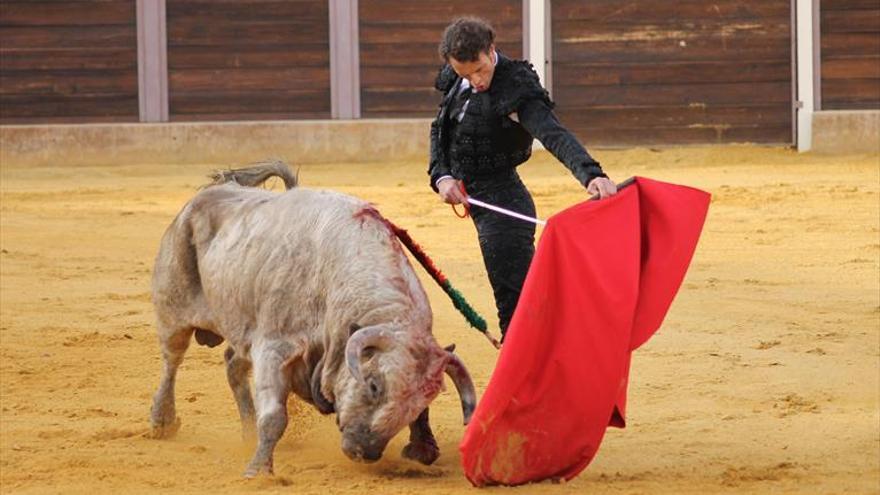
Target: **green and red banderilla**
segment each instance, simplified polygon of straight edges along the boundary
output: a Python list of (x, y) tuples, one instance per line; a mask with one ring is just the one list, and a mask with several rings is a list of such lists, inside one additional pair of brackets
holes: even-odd
[(410, 252), (451, 299), (454, 306), (465, 318), (471, 326), (480, 331), (496, 348), (500, 348), (500, 343), (488, 332), (487, 323), (469, 304), (461, 293), (453, 287), (450, 281), (435, 265), (421, 247), (411, 237), (408, 232), (385, 219), (391, 229), (400, 241)]

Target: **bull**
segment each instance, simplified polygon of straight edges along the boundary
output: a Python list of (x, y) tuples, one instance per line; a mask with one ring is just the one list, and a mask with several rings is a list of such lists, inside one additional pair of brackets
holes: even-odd
[[(273, 471), (273, 451), (288, 424), (286, 401), (291, 392), (313, 405), (323, 414), (335, 413), (343, 452), (354, 461), (378, 461), (390, 439), (407, 424), (411, 438), (401, 455), (430, 465), (440, 454), (429, 424), (428, 406), (442, 389), (444, 373), (449, 375), (460, 395), (465, 425), (475, 407), (475, 389), (463, 363), (450, 348), (441, 348), (432, 335), (432, 315), (427, 296), (387, 222), (367, 202), (341, 193), (297, 187), (297, 178), (282, 162), (270, 162), (243, 169), (223, 171), (183, 207), (163, 236), (154, 267), (152, 293), (164, 369), (151, 409), (151, 434), (155, 439), (173, 435), (181, 425), (175, 411), (174, 385), (177, 371), (193, 336), (198, 343), (213, 347), (226, 341), (225, 361), (227, 378), (237, 404), (245, 436), (256, 436), (257, 448), (245, 471), (246, 478)], [(286, 191), (280, 194), (256, 187), (275, 175), (285, 182)], [(248, 377), (252, 370), (254, 387), (252, 396)]]

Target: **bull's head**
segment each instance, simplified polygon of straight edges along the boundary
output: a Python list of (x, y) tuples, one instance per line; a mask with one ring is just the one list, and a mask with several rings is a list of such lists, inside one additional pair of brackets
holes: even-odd
[(440, 347), (429, 334), (412, 334), (393, 324), (382, 324), (357, 330), (348, 340), (345, 352), (348, 374), (342, 373), (335, 387), (337, 420), (342, 436), (342, 450), (353, 460), (372, 462), (380, 458), (389, 440), (403, 428), (413, 422), (443, 388), (443, 373), (449, 374), (461, 397), (465, 425), (469, 420), (475, 406), (474, 386), (464, 365), (455, 354)]

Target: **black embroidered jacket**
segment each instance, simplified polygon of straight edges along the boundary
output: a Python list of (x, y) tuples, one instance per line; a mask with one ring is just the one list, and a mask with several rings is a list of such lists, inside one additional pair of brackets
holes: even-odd
[(462, 106), (456, 106), (456, 112), (450, 111), (456, 101), (461, 80), (449, 65), (443, 66), (436, 80), (435, 87), (444, 94), (437, 117), (431, 124), (430, 160), (428, 172), (431, 178), (431, 187), (436, 191), (436, 180), (445, 175), (450, 175), (467, 183), (472, 180), (489, 178), (494, 174), (514, 168), (528, 159), (531, 152), (532, 137), (536, 138), (586, 186), (595, 177), (606, 177), (600, 166), (570, 132), (562, 126), (552, 111), (554, 105), (545, 89), (541, 86), (538, 76), (529, 62), (509, 59), (500, 54), (489, 90), (467, 95), (469, 100), (463, 119), (459, 123), (453, 116)]

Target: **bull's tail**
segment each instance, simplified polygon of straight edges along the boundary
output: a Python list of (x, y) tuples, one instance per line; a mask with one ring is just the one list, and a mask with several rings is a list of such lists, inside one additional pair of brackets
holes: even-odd
[(286, 163), (278, 159), (273, 159), (256, 163), (248, 167), (236, 169), (217, 170), (208, 176), (212, 181), (208, 186), (218, 185), (233, 182), (243, 186), (252, 187), (260, 186), (267, 180), (272, 177), (279, 177), (284, 183), (287, 190), (291, 189), (297, 186), (298, 182), (297, 174), (293, 173)]

